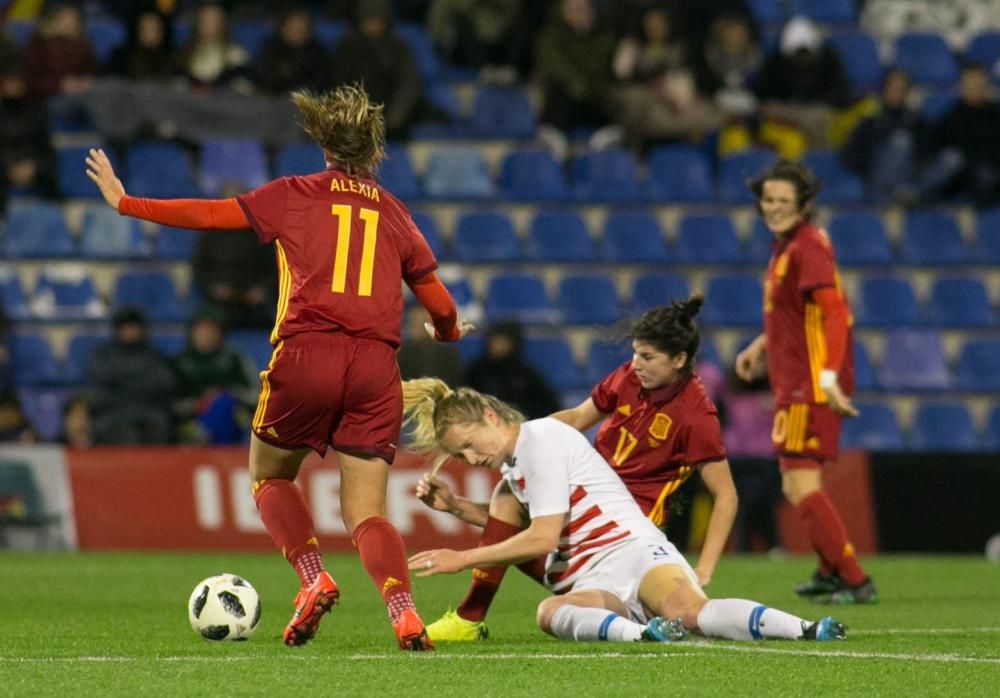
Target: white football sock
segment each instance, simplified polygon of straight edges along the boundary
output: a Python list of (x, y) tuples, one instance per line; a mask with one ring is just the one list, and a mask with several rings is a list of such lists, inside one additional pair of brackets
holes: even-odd
[(766, 607), (754, 601), (739, 599), (713, 599), (706, 602), (697, 617), (698, 627), (706, 636), (736, 640), (769, 639), (800, 639), (803, 635), (803, 629), (808, 623), (802, 619), (782, 611)]
[(611, 611), (604, 609), (574, 606), (566, 604), (560, 607), (553, 613), (550, 624), (552, 634), (561, 639), (580, 641), (634, 642), (640, 639), (645, 626), (622, 617)]

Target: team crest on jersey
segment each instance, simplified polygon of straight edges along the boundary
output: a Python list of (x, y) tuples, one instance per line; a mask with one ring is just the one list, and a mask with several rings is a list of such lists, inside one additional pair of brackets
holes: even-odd
[(649, 432), (652, 437), (661, 441), (667, 440), (666, 439), (672, 424), (670, 417), (662, 413), (657, 413), (654, 418), (652, 423), (649, 428)]
[(787, 252), (783, 252), (777, 259), (775, 263), (774, 272), (775, 277), (782, 278), (786, 275), (789, 263), (789, 256)]

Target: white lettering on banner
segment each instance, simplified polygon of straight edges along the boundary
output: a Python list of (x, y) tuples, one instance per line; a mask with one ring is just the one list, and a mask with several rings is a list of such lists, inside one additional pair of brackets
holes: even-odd
[(308, 494), (317, 533), (326, 534), (347, 535), (346, 529), (343, 525), (340, 504), (340, 480), (338, 471), (319, 471), (312, 473), (309, 479)]
[(253, 533), (266, 531), (260, 519), (251, 491), (251, 481), (249, 471), (241, 469), (230, 473), (230, 497), (233, 509), (235, 527), (240, 531)]
[(221, 529), (223, 522), (223, 515), (222, 498), (218, 472), (215, 467), (208, 465), (200, 465), (195, 468), (193, 475), (193, 485), (196, 515), (199, 526), (205, 529), (214, 530)]

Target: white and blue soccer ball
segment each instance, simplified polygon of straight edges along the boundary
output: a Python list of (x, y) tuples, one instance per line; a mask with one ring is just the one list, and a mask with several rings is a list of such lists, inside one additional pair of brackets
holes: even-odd
[(261, 615), (261, 606), (258, 593), (246, 579), (234, 574), (219, 574), (205, 579), (197, 584), (192, 592), (188, 602), (188, 614), (190, 623), (194, 631), (205, 640), (214, 641), (243, 641), (253, 635), (259, 623)]

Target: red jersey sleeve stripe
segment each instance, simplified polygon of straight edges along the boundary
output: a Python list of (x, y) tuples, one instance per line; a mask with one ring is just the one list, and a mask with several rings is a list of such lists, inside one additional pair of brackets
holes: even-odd
[(562, 536), (566, 537), (578, 531), (589, 522), (601, 515), (602, 512), (599, 506), (595, 505), (586, 510), (585, 512), (575, 519), (571, 520), (567, 526), (562, 530)]
[(571, 494), (570, 499), (570, 505), (571, 507), (577, 504), (585, 497), (587, 493), (585, 489), (581, 486), (577, 486)]

